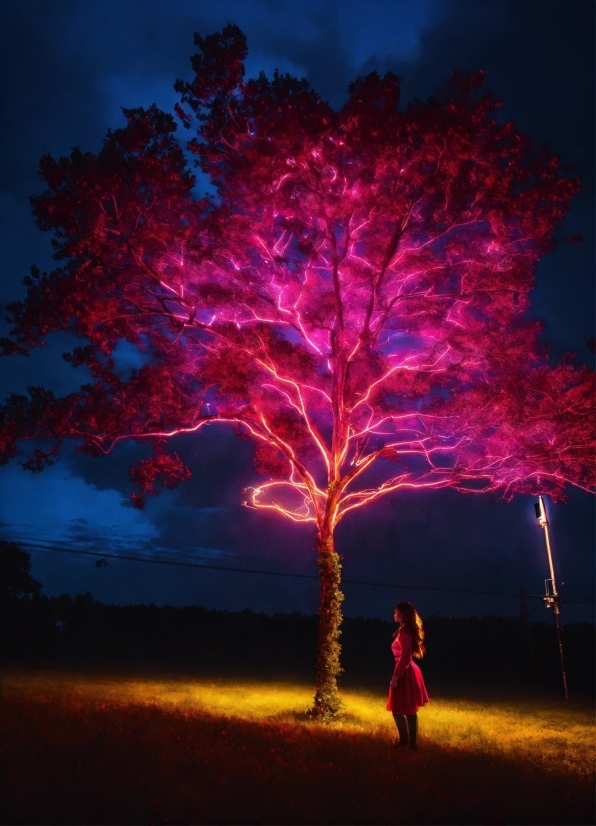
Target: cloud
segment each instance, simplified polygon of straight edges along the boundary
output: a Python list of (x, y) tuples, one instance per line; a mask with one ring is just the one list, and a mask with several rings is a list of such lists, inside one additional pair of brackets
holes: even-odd
[(111, 541), (123, 537), (142, 541), (156, 536), (157, 532), (137, 511), (122, 507), (123, 498), (119, 492), (113, 489), (99, 490), (93, 485), (87, 484), (69, 473), (67, 467), (61, 462), (43, 474), (29, 474), (16, 465), (5, 467), (0, 475), (0, 518), (10, 526), (15, 539), (26, 538), (33, 541), (70, 542), (74, 534), (90, 539), (93, 524), (95, 540)]

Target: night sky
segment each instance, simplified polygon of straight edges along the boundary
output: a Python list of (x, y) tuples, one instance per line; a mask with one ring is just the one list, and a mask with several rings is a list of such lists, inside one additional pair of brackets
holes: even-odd
[[(21, 280), (31, 264), (51, 269), (50, 238), (35, 228), (27, 197), (41, 188), (35, 172), (42, 154), (66, 155), (74, 145), (97, 152), (107, 129), (125, 124), (119, 107), (158, 105), (172, 112), (176, 78), (189, 79), (193, 31), (206, 35), (236, 22), (248, 37), (247, 77), (277, 69), (304, 77), (335, 107), (343, 105), (350, 80), (374, 70), (396, 72), (402, 79), (403, 101), (428, 97), (458, 69), (468, 73), (483, 67), (488, 87), (505, 100), (502, 112), (539, 144), (548, 143), (583, 180), (583, 189), (562, 227), (562, 237), (581, 233), (584, 243), (563, 246), (540, 262), (532, 313), (545, 320), (553, 359), (573, 350), (579, 363), (592, 357), (584, 339), (594, 336), (594, 16), (592, 0), (254, 0), (117, 0), (3, 0), (0, 12), (0, 304), (24, 296)], [(32, 476), (14, 462), (0, 469), (0, 537), (18, 541), (31, 550), (34, 574), (49, 595), (89, 591), (104, 602), (174, 604), (239, 610), (315, 612), (318, 593), (312, 529), (243, 508), (241, 490), (257, 478), (251, 462), (252, 446), (226, 430), (209, 429), (194, 437), (179, 437), (174, 443), (194, 471), (190, 481), (150, 501), (142, 513), (130, 507), (128, 467), (140, 448), (125, 444), (106, 459), (92, 459), (66, 449), (54, 467)], [(543, 533), (537, 526), (531, 497), (519, 497), (511, 503), (453, 492), (417, 492), (391, 496), (345, 520), (337, 532), (345, 579), (381, 585), (346, 584), (345, 614), (391, 618), (393, 605), (404, 598), (413, 601), (422, 615), (517, 614), (518, 598), (455, 593), (443, 589), (516, 593), (521, 581), (527, 593), (541, 593), (548, 573)], [(570, 489), (568, 502), (549, 506), (553, 546), (563, 595), (586, 601), (594, 600), (594, 500), (589, 495)], [(29, 358), (4, 359), (0, 365), (1, 396), (41, 383), (61, 394), (73, 390), (86, 378), (59, 358), (70, 342), (57, 335)], [(287, 577), (109, 559), (109, 567), (97, 568), (95, 557), (68, 553), (57, 548), (300, 575)], [(564, 607), (563, 621), (594, 620), (594, 605), (570, 604)], [(550, 619), (543, 605), (531, 599), (532, 619)]]

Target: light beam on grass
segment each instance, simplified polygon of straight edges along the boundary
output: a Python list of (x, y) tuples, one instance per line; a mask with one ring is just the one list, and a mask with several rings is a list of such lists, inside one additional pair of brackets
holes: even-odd
[[(78, 707), (85, 705), (106, 710), (131, 705), (148, 705), (192, 715), (206, 714), (231, 721), (235, 719), (279, 726), (287, 731), (288, 727), (306, 727), (338, 732), (338, 736), (365, 735), (390, 741), (395, 737), (393, 721), (385, 709), (385, 687), (376, 692), (360, 690), (341, 691), (345, 714), (332, 725), (308, 717), (311, 698), (309, 685), (289, 682), (228, 679), (136, 677), (104, 676), (51, 671), (31, 673), (13, 671), (3, 675), (2, 686), (5, 696), (15, 695), (25, 699), (60, 701)], [(464, 750), (529, 762), (538, 767), (585, 776), (593, 772), (595, 752), (595, 729), (592, 706), (588, 703), (565, 707), (546, 699), (502, 699), (495, 689), (487, 689), (484, 699), (434, 697), (420, 715), (422, 749)]]

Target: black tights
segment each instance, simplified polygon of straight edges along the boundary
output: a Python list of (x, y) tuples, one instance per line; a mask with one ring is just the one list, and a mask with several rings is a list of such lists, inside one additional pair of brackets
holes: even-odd
[(403, 746), (409, 745), (410, 749), (416, 749), (417, 745), (417, 714), (409, 715), (401, 715), (393, 713), (394, 718), (399, 735), (399, 744)]

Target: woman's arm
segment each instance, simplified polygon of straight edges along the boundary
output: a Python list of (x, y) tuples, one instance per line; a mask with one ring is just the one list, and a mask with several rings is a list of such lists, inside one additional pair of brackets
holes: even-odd
[(399, 658), (396, 662), (393, 677), (390, 684), (395, 687), (398, 679), (404, 672), (407, 667), (412, 661), (412, 639), (411, 635), (401, 629), (400, 633), (401, 653)]

